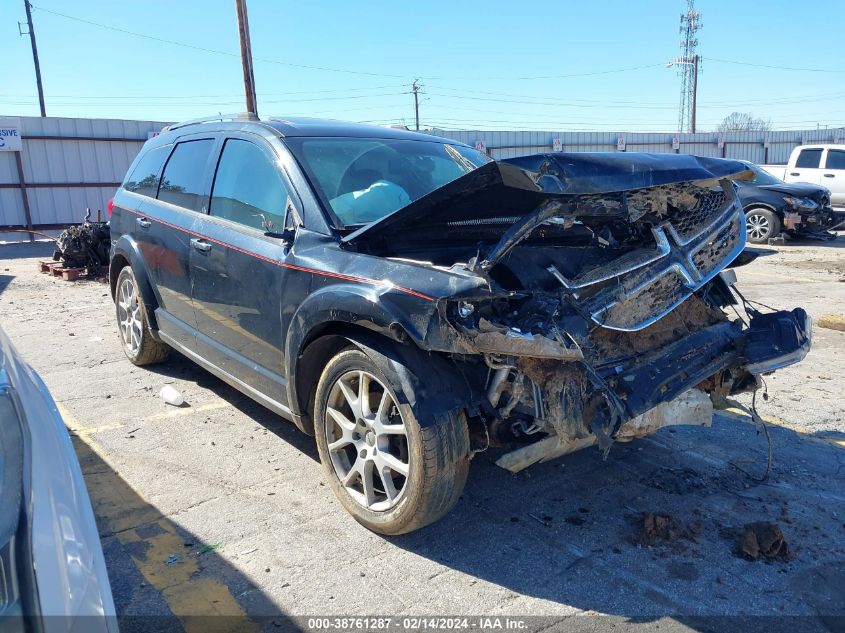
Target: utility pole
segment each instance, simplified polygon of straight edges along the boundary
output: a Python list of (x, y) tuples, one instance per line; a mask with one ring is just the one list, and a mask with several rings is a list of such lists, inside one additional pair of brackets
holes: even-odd
[(697, 54), (696, 49), (699, 43), (696, 34), (702, 27), (701, 14), (695, 9), (694, 0), (687, 0), (687, 12), (680, 15), (680, 33), (682, 37), (680, 45), (683, 54), (668, 64), (668, 66), (678, 66), (682, 79), (680, 97), (678, 121), (678, 132), (686, 131), (695, 132), (697, 79), (700, 58)]
[(246, 111), (257, 116), (257, 110), (255, 84), (253, 69), (253, 65), (246, 0), (235, 0), (237, 13), (243, 72), (246, 104)]
[(699, 62), (699, 57), (696, 53), (693, 57), (693, 66), (692, 89), (691, 110), (690, 129), (691, 133), (696, 133), (696, 121), (697, 99), (697, 82)]
[(419, 132), (419, 94), (421, 86), (418, 85), (417, 81), (419, 80), (415, 79), (412, 85), (412, 93), (414, 97), (415, 107), (415, 129)]
[[(26, 14), (27, 18), (28, 32), (30, 38), (38, 91), (41, 117), (46, 117), (46, 109), (39, 61), (36, 40), (31, 12), (31, 5), (29, 0), (24, 0)], [(19, 34), (24, 36), (24, 33)], [(20, 22), (19, 27), (20, 30)]]

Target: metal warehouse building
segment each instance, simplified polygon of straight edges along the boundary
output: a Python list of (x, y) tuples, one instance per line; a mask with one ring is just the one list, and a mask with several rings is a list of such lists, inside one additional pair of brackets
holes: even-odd
[[(81, 221), (86, 208), (104, 211), (108, 200), (123, 178), (128, 167), (146, 140), (159, 131), (166, 122), (40, 117), (0, 117), (0, 130), (11, 136), (0, 136), (0, 239), (27, 239), (22, 233), (3, 232), (3, 228), (29, 228), (53, 232), (60, 227)], [(579, 152), (590, 151), (669, 152), (744, 159), (759, 163), (784, 163), (795, 146), (808, 143), (845, 142), (845, 129), (827, 130), (728, 133), (721, 136), (713, 133), (682, 134), (662, 133), (519, 131), (456, 131), (435, 129), (427, 132), (478, 147), (497, 159), (551, 151)]]

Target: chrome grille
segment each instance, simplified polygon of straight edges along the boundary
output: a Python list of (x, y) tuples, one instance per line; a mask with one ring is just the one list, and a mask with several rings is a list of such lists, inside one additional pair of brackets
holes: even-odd
[(681, 238), (686, 242), (697, 235), (714, 221), (727, 202), (727, 194), (722, 190), (711, 190), (699, 198), (698, 203), (694, 209), (673, 209), (669, 214), (668, 219), (670, 224)]
[(700, 274), (705, 275), (724, 262), (729, 253), (731, 253), (742, 240), (744, 223), (739, 219), (735, 218), (730, 222), (724, 225), (713, 238), (707, 241), (702, 248), (694, 253), (691, 258)]
[(583, 275), (577, 280), (559, 279), (564, 286), (570, 289), (589, 311), (594, 322), (607, 328), (625, 331), (639, 330), (659, 320), (711, 279), (741, 252), (745, 244), (746, 230), (743, 211), (735, 197), (723, 194), (718, 196), (708, 196), (708, 201), (697, 206), (696, 218), (683, 225), (686, 236), (699, 231), (692, 238), (684, 239), (676, 227), (668, 223), (652, 229), (657, 247), (623, 257), (608, 275)]
[(688, 295), (684, 278), (674, 270), (652, 281), (625, 299), (614, 304), (603, 311), (601, 318), (604, 326), (614, 329), (626, 330), (637, 329), (643, 321), (650, 320), (657, 314), (662, 314), (672, 309)]

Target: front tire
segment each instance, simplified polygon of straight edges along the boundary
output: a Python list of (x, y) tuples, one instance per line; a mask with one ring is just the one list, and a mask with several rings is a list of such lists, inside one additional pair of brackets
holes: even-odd
[(770, 238), (776, 237), (780, 235), (782, 225), (779, 217), (770, 210), (762, 208), (753, 208), (746, 211), (746, 218), (747, 238), (749, 242), (756, 244), (766, 244)]
[(149, 323), (145, 306), (140, 294), (137, 281), (130, 266), (125, 266), (120, 272), (116, 282), (115, 305), (119, 331), (123, 350), (129, 360), (135, 365), (139, 366), (151, 364), (163, 361), (168, 357), (170, 349), (167, 345), (154, 339), (149, 328)]
[(348, 349), (334, 356), (324, 369), (316, 391), (313, 417), (318, 450), (330, 485), (344, 508), (365, 527), (380, 534), (397, 535), (413, 531), (439, 519), (455, 505), (463, 489), (469, 469), (469, 440), (465, 415), (459, 411), (449, 411), (421, 426), (409, 405), (400, 403), (408, 401), (386, 358), (376, 351), (368, 348), (368, 354), (358, 349)]

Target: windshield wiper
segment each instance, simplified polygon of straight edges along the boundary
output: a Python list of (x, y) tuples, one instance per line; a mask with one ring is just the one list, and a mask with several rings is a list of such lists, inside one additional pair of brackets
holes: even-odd
[(443, 145), (446, 151), (454, 161), (465, 168), (467, 173), (468, 173), (478, 168), (472, 162), (461, 154), (453, 147), (449, 145)]

